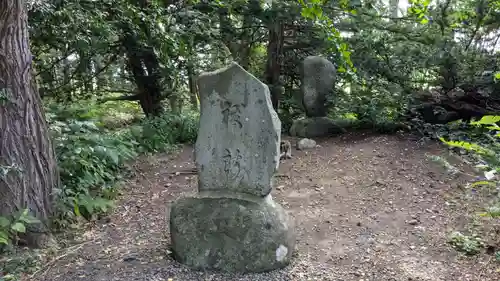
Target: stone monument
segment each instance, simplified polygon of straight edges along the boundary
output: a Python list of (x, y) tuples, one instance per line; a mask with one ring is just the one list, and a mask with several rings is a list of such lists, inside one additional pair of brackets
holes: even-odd
[(193, 268), (203, 270), (209, 269), (230, 272), (262, 272), (284, 267), (289, 264), (295, 245), (295, 238), (292, 220), (281, 206), (273, 201), (271, 195), (273, 175), (279, 166), (279, 151), (281, 123), (272, 106), (268, 87), (234, 62), (225, 68), (200, 75), (198, 82), (200, 93), (200, 126), (195, 148), (195, 153), (198, 176), (198, 196), (178, 199), (172, 206), (170, 216), (170, 228), (173, 255), (178, 261)]
[(290, 130), (290, 135), (308, 138), (328, 136), (345, 131), (338, 126), (330, 119), (326, 117), (327, 113), (327, 107), (326, 105), (327, 97), (331, 95), (334, 88), (336, 73), (336, 69), (333, 63), (322, 57), (316, 56), (309, 56), (304, 59), (301, 70), (301, 89), (302, 101), (306, 114), (306, 118), (294, 121)]

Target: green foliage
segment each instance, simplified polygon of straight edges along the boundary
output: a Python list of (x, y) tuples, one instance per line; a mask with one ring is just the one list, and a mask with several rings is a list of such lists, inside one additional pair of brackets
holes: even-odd
[(18, 235), (26, 232), (27, 225), (39, 223), (41, 222), (38, 219), (29, 214), (29, 209), (25, 209), (15, 214), (14, 214), (9, 218), (4, 217), (0, 216), (0, 250), (2, 247), (2, 245), (10, 245), (13, 240), (18, 240)]
[(143, 152), (158, 152), (167, 151), (173, 147), (176, 143), (195, 143), (198, 131), (198, 113), (188, 112), (181, 115), (175, 114), (165, 114), (159, 117), (144, 120), (140, 127), (132, 128), (130, 132), (138, 142)]
[[(478, 178), (470, 184), (470, 188), (476, 189), (480, 187), (495, 188), (500, 184), (496, 174), (500, 169), (500, 128), (497, 124), (500, 120), (500, 116), (484, 116), (479, 120), (470, 122), (472, 127), (469, 131), (468, 137), (469, 141), (461, 140), (445, 140), (444, 137), (439, 137), (440, 140), (451, 147), (457, 147), (467, 151), (471, 152), (477, 162), (481, 163), (480, 167), (484, 170), (484, 177)], [(472, 255), (478, 253), (484, 244), (478, 236), (469, 237), (455, 231), (450, 238), (450, 242), (454, 248), (467, 254)], [(491, 206), (486, 206), (484, 212), (477, 214), (482, 217), (488, 217), (494, 219), (500, 218), (500, 199), (497, 195), (496, 202)]]
[(41, 270), (42, 266), (43, 255), (40, 250), (11, 249), (11, 251), (6, 252), (1, 255), (0, 260), (0, 281), (15, 281), (26, 280), (27, 274), (31, 275)]
[[(348, 46), (343, 40), (339, 30), (335, 26), (334, 22), (325, 12), (324, 14), (322, 7), (329, 1), (321, 0), (311, 0), (306, 2), (303, 0), (298, 0), (302, 7), (301, 10), (301, 15), (306, 18), (310, 19), (324, 31), (324, 38), (331, 43), (330, 48), (327, 52), (338, 54), (341, 59), (339, 61), (338, 72), (344, 73), (348, 71), (357, 72), (351, 60), (351, 52)], [(349, 9), (350, 13), (356, 14), (356, 9)], [(346, 3), (342, 1), (341, 5), (347, 9)]]
[[(457, 147), (473, 153), (483, 165), (483, 169), (488, 169), (490, 174), (500, 170), (500, 128), (497, 124), (500, 120), (500, 116), (484, 116), (479, 120), (470, 122), (472, 129), (469, 134), (468, 139), (470, 140), (445, 140), (445, 138), (440, 135), (439, 139), (446, 144), (453, 147)], [(496, 185), (497, 179), (492, 180), (488, 179), (478, 181), (473, 185), (484, 185), (485, 181), (487, 183)]]
[[(187, 112), (181, 115), (168, 114), (152, 119), (145, 119), (130, 127), (113, 131), (109, 130), (98, 121), (110, 115), (117, 115), (115, 111), (102, 111), (94, 108), (84, 113), (88, 108), (81, 109), (74, 105), (63, 109), (53, 105), (47, 115), (50, 129), (53, 137), (63, 187), (55, 192), (58, 198), (57, 203), (58, 216), (55, 222), (61, 227), (65, 226), (79, 215), (90, 220), (108, 212), (113, 208), (113, 200), (119, 192), (116, 183), (122, 180), (127, 171), (126, 162), (134, 159), (141, 153), (168, 151), (174, 149), (176, 144), (187, 142), (191, 143), (195, 141), (197, 135), (198, 117), (196, 113)], [(69, 119), (63, 120), (69, 115), (73, 115), (82, 120)]]
[(96, 198), (111, 189), (116, 181), (121, 179), (120, 171), (123, 169), (125, 161), (133, 159), (137, 154), (135, 150), (137, 142), (120, 138), (116, 133), (108, 132), (104, 129), (97, 127), (96, 122), (88, 121), (67, 120), (66, 122), (54, 121), (50, 123), (50, 129), (52, 133), (59, 166), (60, 174), (63, 185), (61, 190), (55, 190), (59, 199), (58, 204), (59, 213), (64, 216), (69, 216), (68, 207), (77, 215), (85, 213), (87, 218), (97, 210), (104, 211), (110, 206), (109, 202)]
[(456, 232), (451, 233), (448, 239), (448, 243), (454, 248), (458, 251), (465, 253), (467, 255), (474, 255), (480, 252), (483, 247), (484, 247), (484, 243), (481, 238), (475, 235), (468, 236), (456, 231)]
[(107, 129), (114, 130), (130, 125), (139, 121), (141, 117), (142, 113), (139, 105), (135, 102), (122, 101), (101, 103), (93, 100), (81, 102), (75, 102), (60, 106), (57, 102), (47, 99), (45, 101), (46, 109), (51, 118), (63, 122), (70, 119), (81, 121), (93, 121), (99, 127), (103, 127)]

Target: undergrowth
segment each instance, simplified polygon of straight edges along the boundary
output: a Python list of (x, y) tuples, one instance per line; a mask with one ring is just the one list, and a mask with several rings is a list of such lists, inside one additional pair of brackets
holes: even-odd
[[(484, 210), (476, 215), (485, 219), (489, 225), (489, 233), (482, 234), (491, 238), (489, 249), (496, 257), (500, 257), (500, 218), (500, 182), (497, 175), (500, 170), (500, 126), (496, 123), (500, 123), (500, 116), (485, 116), (479, 120), (468, 123), (454, 122), (448, 125), (447, 130), (443, 127), (437, 132), (436, 136), (444, 143), (459, 152), (477, 171), (482, 171), (483, 176), (479, 177), (469, 183), (468, 188), (473, 191), (480, 188), (485, 189), (490, 197), (490, 205), (484, 206)], [(483, 241), (482, 237), (475, 230), (469, 236), (456, 231), (449, 235), (449, 243), (456, 249), (468, 255), (473, 255), (478, 253), (487, 245)], [(460, 172), (454, 168), (454, 173)]]
[[(130, 174), (126, 163), (141, 154), (173, 151), (181, 143), (193, 143), (197, 138), (198, 113), (185, 112), (181, 115), (167, 114), (151, 119), (141, 118), (135, 105), (123, 102), (105, 106), (100, 104), (62, 106), (55, 104), (46, 105), (46, 115), (56, 154), (62, 186), (54, 191), (56, 196), (55, 215), (52, 220), (55, 229), (77, 228), (79, 219), (93, 220), (98, 219), (114, 208), (114, 200), (120, 192), (119, 183)], [(0, 263), (0, 280), (18, 280), (21, 273), (29, 272), (34, 259), (31, 252), (22, 254), (28, 259), (19, 256), (13, 247), (19, 234), (25, 231), (26, 225), (37, 221), (25, 211), (8, 218), (0, 217), (0, 253), (5, 254)], [(25, 264), (20, 267), (20, 262)]]
[[(79, 215), (89, 220), (95, 219), (102, 214), (108, 212), (113, 206), (113, 200), (118, 194), (117, 183), (127, 175), (127, 161), (134, 159), (140, 154), (172, 151), (180, 143), (194, 142), (196, 138), (198, 122), (198, 116), (194, 113), (184, 113), (180, 115), (167, 114), (153, 119), (142, 119), (131, 125), (123, 128), (117, 127), (113, 130), (109, 129), (109, 125), (103, 122), (103, 112), (93, 111), (96, 116), (89, 114), (77, 114), (77, 109), (72, 109), (70, 114), (65, 110), (56, 110), (52, 109), (47, 115), (55, 147), (62, 184), (61, 189), (56, 190), (57, 200), (57, 216), (54, 221), (58, 227), (66, 227)], [(113, 116), (119, 116), (112, 111), (106, 108), (107, 113)], [(68, 118), (72, 115), (77, 117)]]

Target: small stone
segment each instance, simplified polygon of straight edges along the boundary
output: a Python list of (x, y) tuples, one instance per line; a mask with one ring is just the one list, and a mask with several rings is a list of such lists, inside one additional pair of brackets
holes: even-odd
[(408, 220), (408, 224), (413, 225), (417, 225), (419, 222), (417, 220), (413, 219), (409, 221)]
[(130, 262), (138, 260), (136, 259), (138, 258), (131, 256), (127, 256), (129, 257), (126, 257), (122, 260), (125, 262)]
[(314, 140), (306, 138), (304, 138), (299, 141), (298, 141), (297, 145), (297, 149), (300, 150), (311, 149), (316, 147), (316, 143)]

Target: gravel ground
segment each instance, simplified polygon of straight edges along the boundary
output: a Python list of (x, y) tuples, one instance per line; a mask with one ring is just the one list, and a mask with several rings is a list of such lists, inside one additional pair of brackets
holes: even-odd
[(238, 280), (242, 281), (317, 280), (347, 281), (412, 280), (446, 281), (451, 280), (499, 280), (500, 273), (495, 272), (500, 265), (492, 261), (492, 256), (482, 253), (472, 258), (465, 258), (446, 244), (449, 231), (466, 229), (471, 223), (470, 215), (486, 198), (472, 196), (459, 187), (465, 183), (465, 178), (448, 179), (442, 168), (430, 161), (428, 155), (447, 155), (447, 150), (437, 144), (420, 147), (407, 136), (390, 136), (349, 134), (336, 138), (318, 141), (320, 147), (307, 151), (294, 151), (294, 158), (282, 162), (272, 196), (285, 207), (296, 220), (297, 248), (293, 263), (285, 269), (263, 274), (235, 275), (192, 271), (171, 259), (168, 250), (168, 212), (170, 203), (179, 197), (194, 193), (197, 181), (196, 175), (192, 173), (192, 148), (186, 146), (178, 155), (162, 155), (138, 160), (134, 165), (137, 175), (128, 185), (116, 211), (108, 218), (88, 227), (86, 232), (56, 260), (48, 264), (35, 276), (35, 280), (57, 281), (168, 280)]

